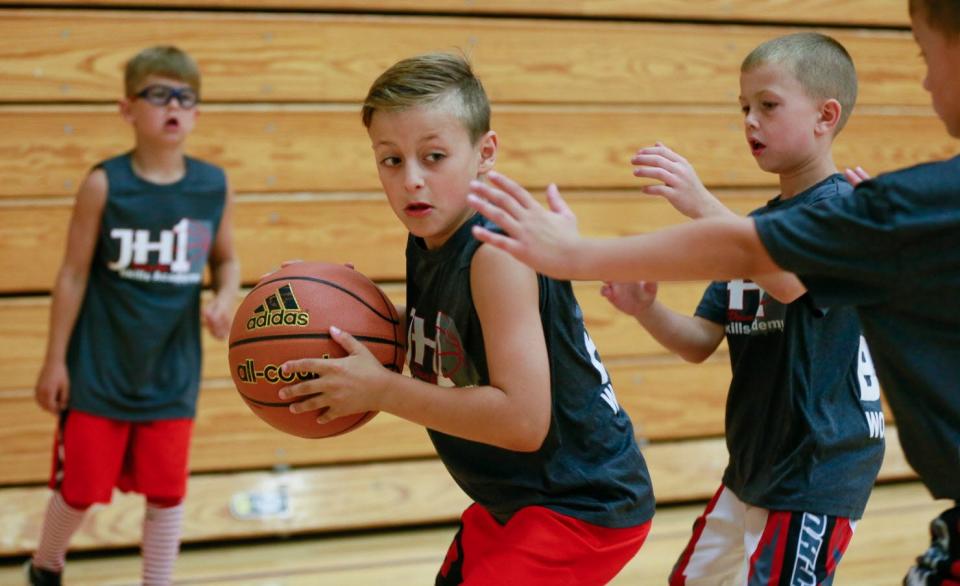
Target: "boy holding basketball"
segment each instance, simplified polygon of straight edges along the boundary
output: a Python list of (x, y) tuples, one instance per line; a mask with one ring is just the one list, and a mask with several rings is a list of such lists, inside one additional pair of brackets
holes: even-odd
[[(60, 416), (51, 486), (54, 490), (49, 503), (37, 549), (28, 567), (30, 584), (60, 584), (69, 541), (91, 504), (110, 502), (114, 487), (143, 494), (146, 501), (142, 538), (143, 584), (170, 584), (179, 543), (188, 468), (188, 452), (199, 385), (201, 353), (199, 325), (201, 320), (218, 339), (227, 335), (239, 281), (239, 267), (234, 255), (230, 215), (231, 195), (222, 169), (184, 155), (184, 144), (195, 123), (201, 82), (195, 62), (176, 47), (158, 46), (142, 50), (125, 65), (125, 97), (119, 102), (121, 115), (134, 128), (135, 146), (130, 152), (99, 163), (85, 179), (76, 196), (65, 255), (53, 292), (46, 358), (36, 386), (36, 400), (42, 408)], [(201, 310), (200, 294), (205, 266), (209, 263), (215, 295)]]
[[(695, 363), (708, 358), (726, 337), (733, 371), (726, 407), (726, 439), (730, 458), (719, 489), (694, 526), (696, 530), (672, 571), (670, 584), (789, 584), (801, 576), (804, 583), (829, 584), (865, 507), (883, 456), (883, 412), (871, 362), (853, 307), (816, 308), (794, 275), (782, 273), (749, 280), (717, 281), (708, 286), (693, 316), (678, 315), (656, 300), (656, 283), (606, 283), (601, 291), (614, 306), (631, 315), (666, 348)], [(743, 62), (740, 84), (747, 140), (761, 169), (779, 174), (781, 193), (751, 215), (757, 216), (801, 206), (813, 206), (853, 190), (833, 164), (830, 145), (853, 109), (857, 88), (855, 66), (844, 48), (832, 38), (816, 33), (799, 33), (771, 39), (754, 49)], [(635, 174), (664, 182), (644, 188), (645, 192), (663, 196), (679, 210), (693, 217), (733, 214), (705, 190), (687, 160), (660, 144), (637, 152)]]
[(584, 326), (570, 283), (544, 278), (494, 247), (480, 246), (471, 235), (472, 227), (487, 224), (466, 205), (470, 182), (488, 174), (496, 158), (499, 137), (489, 129), (490, 108), (482, 86), (464, 59), (450, 54), (430, 54), (398, 62), (374, 81), (363, 106), (363, 120), (371, 139), (379, 175), (392, 209), (408, 229), (406, 322), (408, 362), (413, 379), (385, 369), (356, 338), (332, 327), (331, 336), (351, 354), (343, 359), (305, 359), (284, 363), (285, 372), (316, 372), (320, 377), (281, 390), (281, 398), (306, 397), (290, 407), (296, 412), (325, 408), (321, 422), (356, 412), (383, 410), (427, 427), (439, 455), (457, 482), (475, 502), (462, 515), (461, 524), (437, 577), (436, 584), (561, 584), (598, 585), (607, 583), (634, 556), (647, 536), (655, 507), (649, 479), (628, 415), (619, 407), (605, 369)]
[[(548, 193), (552, 213), (545, 210), (521, 187), (503, 178), (492, 178), (499, 189), (475, 188), (486, 199), (470, 198), (473, 205), (502, 225), (510, 237), (478, 230), (475, 236), (556, 277), (607, 280), (729, 278), (792, 271), (798, 275), (811, 296), (818, 304), (855, 306), (874, 358), (877, 373), (897, 422), (899, 437), (906, 457), (934, 497), (960, 501), (960, 335), (960, 156), (949, 160), (918, 165), (861, 182), (851, 194), (830, 199), (817, 206), (795, 206), (786, 211), (744, 219), (707, 219), (645, 235), (603, 241), (582, 239), (576, 234), (575, 217), (554, 189)], [(933, 108), (953, 138), (960, 135), (960, 1), (910, 0), (913, 33), (927, 67), (923, 86), (932, 96)], [(909, 586), (960, 585), (960, 506), (953, 506), (931, 522), (932, 543), (903, 580)]]

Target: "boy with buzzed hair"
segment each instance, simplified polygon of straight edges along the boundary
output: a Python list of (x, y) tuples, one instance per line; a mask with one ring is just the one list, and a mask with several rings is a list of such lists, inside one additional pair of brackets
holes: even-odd
[[(555, 189), (548, 190), (551, 211), (544, 210), (523, 188), (503, 177), (490, 176), (499, 190), (476, 185), (475, 190), (487, 199), (471, 198), (471, 204), (499, 223), (510, 236), (475, 230), (475, 235), (555, 278), (602, 279), (606, 280), (732, 278), (789, 270), (797, 274), (817, 304), (855, 306), (874, 358), (877, 374), (897, 423), (898, 433), (906, 458), (935, 498), (960, 501), (960, 228), (960, 156), (892, 172), (860, 183), (852, 194), (831, 199), (818, 206), (804, 206), (747, 219), (726, 218), (702, 220), (648, 234), (608, 240), (589, 240), (578, 237), (574, 216)], [(909, 5), (913, 34), (928, 69), (922, 85), (931, 95), (934, 110), (951, 136), (960, 139), (960, 2), (955, 0), (911, 0)], [(954, 586), (960, 582), (960, 506), (953, 506), (931, 523), (931, 545), (903, 580), (909, 586)]]
[[(36, 552), (27, 566), (28, 584), (60, 585), (70, 539), (93, 503), (110, 503), (114, 487), (145, 495), (142, 547), (144, 585), (170, 585), (179, 546), (188, 471), (188, 453), (200, 381), (200, 320), (216, 338), (228, 334), (239, 283), (239, 268), (233, 248), (230, 192), (223, 169), (184, 155), (184, 143), (195, 125), (200, 88), (199, 70), (190, 56), (173, 46), (157, 46), (143, 50), (125, 65), (125, 96), (120, 102), (120, 113), (133, 129), (135, 144), (131, 151), (100, 163), (91, 170), (77, 193), (63, 262), (53, 289), (47, 354), (35, 388), (36, 401), (44, 409), (59, 415), (50, 498)], [(207, 264), (216, 293), (202, 309), (200, 293)]]
[(320, 374), (320, 378), (284, 388), (281, 398), (302, 398), (290, 408), (295, 412), (324, 409), (319, 421), (368, 410), (385, 411), (426, 427), (440, 457), (458, 484), (475, 502), (462, 515), (461, 524), (436, 579), (436, 584), (599, 585), (608, 583), (637, 552), (649, 531), (654, 505), (650, 481), (628, 415), (619, 407), (607, 372), (586, 330), (570, 283), (544, 278), (496, 248), (480, 245), (470, 234), (475, 225), (496, 229), (466, 205), (470, 182), (486, 175), (494, 165), (499, 139), (489, 126), (490, 109), (483, 88), (464, 58), (439, 52), (404, 60), (388, 69), (371, 85), (362, 111), (381, 182), (393, 211), (408, 230), (406, 311), (408, 362), (412, 378), (387, 370), (354, 337), (331, 326), (331, 335), (349, 354), (347, 358), (295, 360), (282, 365), (285, 370)]
[[(691, 539), (677, 561), (669, 580), (674, 585), (764, 584), (830, 584), (863, 512), (883, 457), (883, 412), (870, 358), (853, 307), (816, 307), (795, 275), (782, 273), (749, 280), (716, 281), (708, 286), (693, 316), (680, 315), (656, 301), (656, 283), (606, 283), (601, 291), (613, 305), (633, 316), (662, 345), (693, 363), (705, 360), (727, 339), (733, 374), (727, 398), (725, 430), (729, 459), (720, 487), (696, 522)], [(740, 85), (747, 143), (762, 170), (778, 174), (781, 193), (750, 215), (757, 216), (801, 206), (814, 206), (853, 190), (832, 162), (831, 145), (855, 104), (857, 84), (853, 62), (844, 48), (832, 38), (818, 33), (798, 33), (772, 39), (755, 48), (742, 62)], [(705, 189), (690, 164), (672, 150), (661, 144), (640, 150), (633, 159), (636, 175), (660, 181), (643, 191), (664, 197), (691, 218), (734, 215)]]

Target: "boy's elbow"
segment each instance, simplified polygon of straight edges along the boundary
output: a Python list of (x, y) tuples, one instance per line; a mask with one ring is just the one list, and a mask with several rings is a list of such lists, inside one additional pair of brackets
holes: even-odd
[(512, 451), (529, 453), (538, 451), (542, 446), (547, 436), (549, 429), (549, 417), (545, 422), (528, 425), (523, 425), (514, 436), (509, 441), (510, 445), (502, 446)]
[(687, 362), (695, 364), (700, 364), (704, 362), (713, 352), (704, 352), (697, 350), (699, 351), (689, 351), (681, 354), (681, 358), (682, 358)]

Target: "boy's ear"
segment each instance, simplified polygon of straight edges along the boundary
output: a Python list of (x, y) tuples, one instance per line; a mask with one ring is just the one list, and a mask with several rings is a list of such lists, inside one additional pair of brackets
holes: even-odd
[(839, 123), (842, 110), (842, 107), (838, 100), (832, 98), (823, 102), (820, 108), (819, 118), (816, 129), (820, 134), (834, 133)]
[(490, 130), (481, 137), (479, 141), (480, 165), (479, 163), (478, 174), (484, 174), (493, 169), (496, 159), (498, 148), (498, 137), (495, 131)]
[(125, 121), (132, 122), (133, 118), (132, 109), (132, 99), (125, 97), (118, 101), (118, 106), (119, 112)]

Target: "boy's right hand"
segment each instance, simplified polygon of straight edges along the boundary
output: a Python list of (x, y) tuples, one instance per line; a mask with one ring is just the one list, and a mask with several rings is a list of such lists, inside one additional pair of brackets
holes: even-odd
[(54, 414), (60, 414), (68, 405), (70, 383), (67, 369), (65, 363), (50, 364), (44, 366), (38, 378), (35, 389), (35, 400), (42, 409)]
[(614, 307), (627, 314), (636, 317), (651, 307), (655, 301), (659, 285), (655, 282), (638, 281), (640, 282), (604, 282), (600, 292)]
[(658, 141), (653, 147), (640, 148), (630, 161), (635, 166), (633, 175), (661, 182), (662, 184), (644, 186), (641, 190), (646, 194), (664, 197), (673, 207), (686, 216), (693, 219), (715, 215), (721, 212), (726, 212), (726, 208), (706, 189), (690, 163), (683, 157)]

